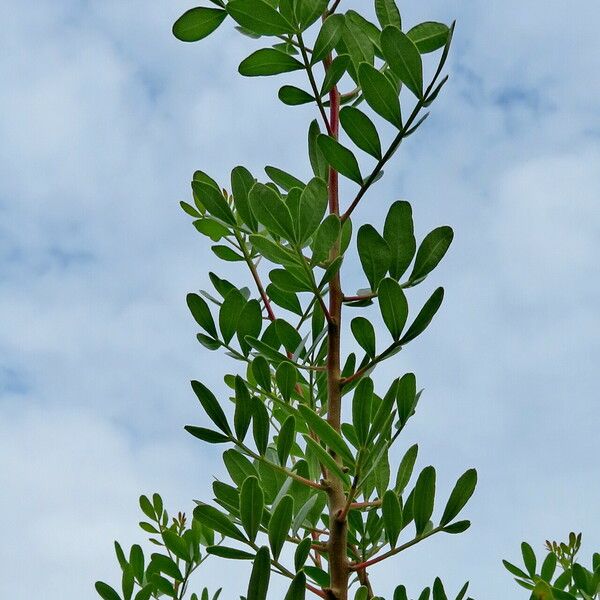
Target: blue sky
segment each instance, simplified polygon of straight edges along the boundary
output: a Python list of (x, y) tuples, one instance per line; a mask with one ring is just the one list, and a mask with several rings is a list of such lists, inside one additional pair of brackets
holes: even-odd
[[(170, 36), (170, 24), (190, 4), (184, 1), (0, 0), (5, 28), (0, 40), (0, 477), (0, 509), (5, 539), (0, 546), (0, 598), (93, 599), (92, 581), (117, 578), (111, 540), (137, 541), (137, 495), (159, 490), (171, 508), (191, 509), (193, 498), (209, 499), (211, 478), (222, 471), (217, 454), (185, 435), (182, 425), (202, 421), (187, 382), (195, 377), (222, 391), (225, 361), (197, 346), (184, 299), (186, 292), (207, 286), (206, 269), (223, 270), (177, 206), (188, 195), (190, 174), (199, 167), (225, 182), (231, 167), (243, 163), (258, 174), (264, 164), (274, 164), (302, 175), (308, 172), (304, 139), (310, 111), (285, 107), (275, 100), (278, 81), (240, 79), (237, 63), (257, 45), (225, 28), (200, 45), (182, 45)], [(423, 292), (443, 283), (447, 299), (434, 327), (381, 372), (381, 381), (413, 369), (425, 391), (420, 410), (402, 444), (421, 443), (420, 465), (436, 464), (442, 495), (468, 466), (478, 467), (481, 484), (468, 512), (474, 526), (467, 535), (435, 539), (373, 571), (378, 593), (386, 594), (400, 580), (417, 590), (439, 575), (456, 588), (469, 578), (474, 597), (487, 600), (523, 597), (500, 566), (500, 558), (516, 558), (522, 538), (541, 548), (543, 540), (582, 530), (586, 554), (600, 547), (600, 520), (598, 365), (600, 361), (600, 282), (597, 255), (600, 244), (600, 55), (597, 31), (600, 9), (596, 2), (436, 0), (400, 3), (405, 23), (458, 19), (456, 42), (448, 68), (452, 78), (420, 133), (402, 147), (382, 182), (355, 217), (380, 223), (388, 203), (401, 197), (411, 201), (419, 235), (447, 222), (457, 231), (453, 250)], [(224, 582), (228, 598), (242, 593), (246, 566), (213, 562), (198, 579), (213, 588)], [(358, 269), (348, 268), (347, 279), (361, 285)]]

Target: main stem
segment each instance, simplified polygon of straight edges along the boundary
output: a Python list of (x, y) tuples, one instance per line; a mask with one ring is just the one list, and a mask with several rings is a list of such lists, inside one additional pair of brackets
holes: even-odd
[[(330, 588), (327, 592), (330, 600), (347, 600), (348, 596), (349, 566), (347, 558), (347, 520), (344, 514), (346, 499), (342, 482), (335, 474), (329, 472), (327, 485), (330, 535), (328, 545)], [(343, 297), (341, 286), (339, 271), (331, 280), (329, 291), (329, 309), (327, 369), (328, 407), (327, 419), (330, 425), (339, 432), (341, 424), (341, 374), (340, 361), (341, 313)], [(330, 166), (328, 188), (330, 214), (339, 215), (338, 173)], [(330, 115), (329, 119), (331, 134), (334, 138), (338, 138), (339, 126), (339, 92), (335, 87), (330, 93)], [(330, 259), (335, 259), (340, 253), (339, 243), (335, 243)]]

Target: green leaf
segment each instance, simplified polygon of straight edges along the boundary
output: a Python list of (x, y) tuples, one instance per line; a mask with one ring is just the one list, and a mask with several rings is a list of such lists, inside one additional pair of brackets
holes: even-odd
[(375, 112), (398, 128), (402, 128), (402, 122), (400, 104), (398, 95), (393, 85), (387, 77), (371, 65), (363, 62), (358, 69), (358, 76), (363, 95), (367, 103)]
[(423, 97), (423, 75), (422, 60), (419, 51), (413, 42), (402, 32), (397, 27), (389, 26), (383, 30), (381, 37), (382, 50), (385, 58), (391, 69), (406, 86), (420, 99)]
[(257, 478), (252, 476), (247, 478), (242, 485), (240, 493), (240, 518), (249, 540), (254, 543), (260, 527), (264, 506), (264, 494)]
[(269, 542), (272, 554), (275, 560), (278, 560), (280, 554), (287, 537), (290, 528), (292, 523), (293, 515), (294, 501), (291, 496), (285, 495), (279, 502), (273, 512), (269, 522), (268, 531)]
[[(279, 11), (286, 20), (295, 25), (297, 21), (294, 8), (295, 0), (267, 0), (274, 8), (278, 8)], [(289, 46), (285, 42), (278, 44), (281, 46)]]
[(383, 232), (383, 236), (390, 249), (391, 255), (390, 276), (398, 281), (401, 278), (410, 264), (415, 254), (416, 248), (412, 215), (412, 210), (410, 204), (404, 201), (397, 201), (391, 206), (386, 219)]
[(149, 566), (149, 570), (162, 573), (169, 577), (173, 578), (176, 581), (183, 581), (183, 575), (174, 560), (167, 556), (156, 553), (152, 555), (151, 563)]
[(193, 218), (200, 219), (203, 215), (195, 208), (189, 204), (181, 200), (180, 205), (183, 211), (190, 216), (195, 217)]
[(300, 571), (305, 564), (310, 552), (312, 542), (311, 538), (306, 538), (299, 543), (295, 551), (294, 556), (294, 563), (296, 571)]
[(226, 6), (227, 11), (236, 22), (244, 28), (257, 35), (281, 35), (293, 32), (293, 26), (271, 5), (263, 0), (253, 0), (250, 2), (247, 0), (230, 0)]
[(381, 144), (377, 130), (375, 126), (369, 118), (357, 108), (350, 106), (345, 106), (340, 112), (340, 121), (344, 130), (350, 138), (358, 147), (377, 159), (382, 158)]
[(268, 260), (276, 264), (289, 265), (297, 264), (295, 257), (288, 249), (264, 236), (260, 234), (251, 234), (249, 239), (253, 247), (257, 251)]
[[(134, 544), (131, 548), (129, 562), (131, 566), (134, 575), (137, 580), (142, 581), (144, 576), (144, 555), (142, 549), (138, 544)], [(158, 512), (162, 515), (162, 510)]]
[(185, 561), (189, 562), (191, 558), (189, 548), (187, 542), (173, 531), (169, 529), (163, 531), (162, 536), (166, 547), (177, 557)]
[(315, 98), (309, 93), (302, 89), (295, 86), (287, 85), (281, 87), (278, 93), (279, 99), (285, 104), (291, 106), (295, 106), (309, 103), (315, 101)]
[(439, 263), (445, 255), (452, 242), (454, 234), (452, 228), (448, 226), (443, 226), (435, 229), (426, 236), (418, 249), (413, 270), (410, 276), (410, 282), (414, 284), (423, 280)]
[(310, 496), (306, 502), (301, 506), (296, 515), (294, 519), (291, 527), (293, 536), (296, 536), (298, 532), (304, 525), (309, 515), (319, 499), (319, 495), (315, 494)]
[(98, 581), (95, 585), (96, 590), (103, 600), (121, 600), (119, 595), (114, 589), (105, 583)]
[(592, 585), (594, 575), (578, 563), (574, 563), (572, 567), (572, 573), (575, 584), (581, 592), (586, 593), (589, 595), (596, 593), (596, 585)]
[(328, 164), (317, 142), (321, 132), (317, 121), (313, 120), (309, 126), (308, 137), (308, 150), (310, 162), (315, 176), (319, 177), (324, 180), (328, 178)]
[(327, 209), (328, 203), (328, 191), (326, 181), (315, 177), (305, 187), (300, 198), (298, 228), (299, 232), (298, 241), (302, 244), (312, 236), (319, 226)]
[(329, 93), (338, 83), (346, 72), (350, 63), (350, 56), (343, 54), (335, 57), (326, 72), (322, 85), (320, 93), (323, 95)]
[(352, 407), (352, 421), (358, 441), (361, 447), (365, 447), (369, 436), (371, 417), (373, 394), (373, 381), (369, 378), (365, 376), (359, 383), (354, 392)]
[(553, 593), (552, 589), (546, 582), (542, 581), (538, 581), (535, 586), (532, 592), (532, 597), (536, 600), (555, 600), (555, 597)]
[(397, 400), (398, 415), (401, 427), (405, 426), (408, 420), (414, 413), (416, 407), (417, 401), (416, 379), (414, 373), (407, 373), (399, 380), (396, 402)]
[(345, 464), (354, 465), (354, 458), (348, 446), (339, 433), (325, 420), (310, 408), (305, 405), (300, 405), (298, 409), (301, 415), (306, 421), (309, 427), (327, 447), (333, 451), (344, 460)]
[(475, 469), (469, 469), (458, 479), (446, 505), (444, 512), (440, 521), (440, 526), (444, 526), (452, 521), (461, 511), (473, 494), (477, 483), (477, 473)]
[(462, 520), (464, 521), (459, 521), (445, 527), (441, 530), (450, 534), (457, 534), (462, 533), (470, 528), (471, 522), (467, 520)]
[(260, 302), (255, 299), (250, 299), (244, 306), (239, 316), (237, 327), (237, 335), (240, 346), (245, 356), (248, 356), (251, 346), (244, 340), (247, 336), (257, 338), (260, 334), (262, 326), (262, 314)]
[(556, 569), (557, 563), (557, 558), (554, 552), (549, 552), (542, 564), (541, 571), (540, 576), (541, 574), (542, 579), (550, 583), (551, 583), (553, 577)]
[[(346, 20), (350, 23), (350, 27), (354, 26), (361, 30), (361, 31), (371, 43), (372, 50), (377, 56), (381, 57), (380, 40), (381, 31), (379, 29), (376, 25), (368, 20), (362, 15), (354, 10), (348, 10), (346, 13)], [(371, 51), (369, 51), (369, 60), (370, 56)]]
[(418, 452), (418, 445), (414, 443), (406, 452), (402, 459), (398, 469), (394, 491), (400, 496), (404, 491), (412, 475)]
[(250, 425), (252, 416), (252, 401), (247, 386), (241, 376), (237, 375), (235, 379), (235, 403), (234, 424), (234, 428), (237, 438), (243, 441), (246, 435)]
[(378, 20), (382, 28), (384, 28), (389, 25), (394, 26), (401, 30), (402, 25), (401, 16), (398, 8), (394, 0), (375, 0), (375, 9)]
[(351, 323), (351, 330), (357, 342), (370, 358), (374, 358), (376, 353), (376, 342), (375, 331), (371, 321), (363, 317), (355, 317)]
[(323, 154), (329, 165), (336, 171), (342, 175), (361, 185), (363, 182), (358, 163), (353, 153), (342, 145), (335, 139), (322, 133), (318, 138), (318, 144)]
[(211, 215), (223, 222), (230, 225), (237, 225), (230, 207), (220, 191), (213, 186), (202, 181), (192, 181), (192, 187), (194, 192)]
[(295, 575), (285, 596), (283, 600), (304, 600), (306, 593), (306, 576), (302, 570)]
[(303, 312), (300, 302), (296, 294), (281, 290), (272, 284), (269, 284), (266, 289), (266, 293), (270, 300), (279, 306), (300, 316), (304, 313)]
[(318, 285), (319, 288), (321, 288), (326, 284), (330, 282), (331, 280), (339, 271), (343, 262), (344, 257), (340, 255), (334, 259), (326, 266), (325, 271)]
[(521, 550), (524, 563), (527, 570), (529, 574), (533, 577), (536, 571), (536, 557), (534, 552), (531, 546), (526, 542), (521, 543)]
[(299, 2), (295, 2), (295, 13), (302, 30), (304, 30), (317, 20), (322, 14), (324, 14), (327, 8), (327, 0), (303, 0)]
[(323, 447), (308, 436), (304, 436), (308, 449), (313, 452), (320, 463), (333, 473), (340, 479), (349, 485), (350, 481), (348, 476), (341, 468), (334, 459)]
[(137, 593), (134, 600), (150, 600), (151, 597), (154, 591), (153, 586), (152, 584), (148, 584), (137, 592)]
[(209, 505), (202, 504), (195, 507), (193, 512), (194, 516), (201, 524), (205, 525), (216, 532), (222, 535), (242, 542), (247, 541), (243, 534), (232, 522), (227, 516), (215, 508)]
[(217, 257), (224, 261), (231, 262), (244, 262), (244, 257), (237, 253), (231, 248), (229, 246), (221, 245), (215, 245), (211, 247), (211, 249)]
[[(408, 597), (405, 586), (401, 585), (397, 586), (394, 592), (393, 600), (409, 600)], [(429, 589), (427, 595), (424, 600), (429, 600)], [(421, 600), (421, 598), (418, 599)]]
[(421, 54), (433, 52), (445, 46), (448, 40), (450, 31), (445, 24), (437, 22), (424, 22), (414, 27), (407, 32), (407, 36), (415, 45)]
[(156, 589), (155, 591), (160, 592), (160, 594), (165, 594), (171, 598), (175, 598), (176, 594), (173, 584), (168, 580), (155, 572), (151, 575), (150, 580), (153, 585)]
[(253, 560), (255, 555), (238, 549), (219, 545), (216, 546), (210, 546), (206, 548), (208, 554), (222, 558), (236, 560)]
[(258, 477), (258, 474), (252, 462), (237, 450), (233, 449), (223, 452), (223, 460), (228, 473), (235, 484), (240, 487), (246, 479), (251, 476)]
[(391, 278), (386, 278), (381, 281), (378, 290), (378, 300), (380, 309), (384, 322), (394, 341), (398, 341), (402, 334), (408, 315), (408, 304), (405, 295), (397, 281)]
[(436, 476), (435, 469), (431, 466), (424, 468), (418, 478), (415, 487), (413, 505), (413, 516), (415, 523), (417, 535), (422, 534), (432, 514), (434, 505)]
[(229, 437), (213, 430), (201, 427), (191, 426), (185, 426), (185, 430), (192, 435), (197, 438), (208, 443), (214, 444), (225, 443), (231, 441)]
[(250, 172), (242, 166), (238, 166), (233, 169), (231, 175), (231, 185), (235, 207), (239, 215), (246, 225), (253, 231), (257, 231), (257, 222), (250, 208), (248, 199), (250, 191), (254, 185), (256, 181)]
[(262, 76), (270, 76), (302, 69), (303, 67), (302, 63), (288, 54), (279, 50), (271, 48), (265, 48), (254, 52), (240, 63), (238, 70), (241, 75), (249, 77)]
[(381, 439), (386, 438), (385, 434), (393, 416), (393, 406), (396, 398), (398, 386), (398, 378), (392, 384), (382, 400), (379, 401), (375, 414), (372, 418), (372, 423), (371, 432), (369, 437), (368, 444), (375, 440), (375, 438), (379, 435)]
[(275, 374), (277, 385), (282, 396), (286, 402), (289, 402), (295, 387), (298, 381), (298, 372), (296, 368), (292, 363), (285, 361), (278, 366)]
[(466, 595), (469, 586), (469, 582), (466, 582), (461, 589), (455, 600), (463, 600)]
[(374, 60), (374, 47), (372, 42), (368, 35), (357, 21), (346, 17), (345, 26), (342, 33), (341, 45), (338, 49), (342, 53), (349, 53), (354, 69), (358, 69), (361, 63), (373, 64)]
[[(151, 501), (145, 495), (141, 495), (139, 499), (139, 504), (142, 511), (146, 516), (152, 520), (155, 520), (156, 514), (154, 507)], [(120, 564), (122, 565), (126, 563), (124, 556), (121, 546), (115, 541), (115, 551)]]
[(253, 565), (249, 582), (248, 590), (246, 596), (247, 600), (266, 600), (268, 590), (270, 575), (270, 556), (268, 547), (262, 546), (257, 552)]
[(394, 548), (396, 544), (399, 535), (402, 528), (402, 511), (399, 499), (393, 490), (387, 490), (383, 497), (382, 504), (382, 509), (384, 524), (386, 535), (391, 547)]
[(228, 345), (236, 331), (241, 313), (246, 303), (246, 300), (239, 290), (234, 288), (227, 293), (219, 311), (219, 326), (224, 342)]
[(215, 396), (208, 388), (198, 381), (192, 381), (191, 384), (194, 392), (198, 398), (202, 406), (209, 417), (218, 428), (224, 433), (231, 436), (231, 431), (225, 415)]
[(433, 318), (439, 309), (442, 303), (444, 295), (444, 289), (440, 287), (441, 288), (436, 289), (432, 295), (427, 301), (403, 337), (400, 341), (400, 345), (403, 345), (413, 340), (424, 331), (431, 322)]
[(303, 189), (306, 185), (300, 180), (294, 176), (278, 168), (271, 166), (266, 166), (265, 171), (271, 180), (287, 192), (296, 187)]
[(294, 416), (290, 415), (286, 419), (280, 429), (277, 441), (277, 451), (280, 464), (284, 467), (289, 456), (295, 440), (296, 429)]
[(257, 448), (260, 455), (263, 456), (266, 452), (269, 440), (269, 416), (266, 408), (263, 402), (257, 398), (254, 398), (253, 417), (253, 437)]
[(173, 35), (182, 42), (196, 42), (206, 37), (216, 30), (226, 17), (227, 13), (225, 10), (200, 7), (190, 9), (186, 12), (177, 20), (173, 26)]
[(252, 372), (256, 381), (262, 389), (270, 393), (271, 389), (271, 376), (269, 364), (263, 356), (257, 356), (252, 363)]
[(252, 189), (249, 198), (251, 208), (258, 221), (264, 225), (269, 232), (291, 241), (295, 240), (294, 229), (291, 213), (286, 205), (279, 195), (270, 187), (258, 182)]
[(369, 600), (369, 591), (367, 587), (365, 586), (360, 586), (357, 590), (354, 596), (354, 600)]
[(433, 596), (433, 600), (448, 600), (448, 599), (441, 581), (439, 577), (435, 579), (432, 590)]
[(231, 234), (228, 228), (212, 217), (203, 217), (193, 222), (193, 224), (197, 231), (211, 239), (211, 240), (216, 242)]
[(331, 14), (324, 22), (320, 30), (314, 45), (311, 60), (313, 65), (325, 58), (338, 43), (342, 34), (344, 26), (344, 15), (340, 14)]
[(357, 236), (357, 244), (360, 261), (364, 272), (370, 284), (371, 290), (376, 291), (379, 285), (389, 268), (391, 257), (389, 246), (372, 225), (368, 224), (360, 227)]
[(187, 305), (197, 323), (210, 335), (214, 338), (217, 338), (217, 331), (211, 312), (205, 300), (196, 294), (191, 293), (186, 296)]
[(339, 217), (334, 214), (329, 214), (317, 229), (312, 246), (313, 254), (312, 263), (317, 264), (326, 261), (329, 257), (330, 251), (334, 244), (340, 236), (341, 226)]

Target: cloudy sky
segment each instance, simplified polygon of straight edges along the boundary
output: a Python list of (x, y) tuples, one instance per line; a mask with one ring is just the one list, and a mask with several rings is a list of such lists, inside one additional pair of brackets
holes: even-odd
[[(111, 540), (139, 541), (137, 495), (160, 490), (169, 507), (190, 510), (193, 498), (209, 499), (211, 478), (222, 471), (218, 456), (182, 432), (183, 425), (203, 421), (187, 382), (195, 377), (222, 391), (226, 362), (198, 346), (184, 300), (186, 292), (207, 286), (206, 269), (222, 269), (177, 206), (188, 195), (190, 174), (199, 167), (226, 182), (230, 168), (243, 163), (258, 174), (263, 164), (274, 164), (302, 175), (308, 173), (304, 139), (310, 111), (285, 107), (275, 101), (276, 80), (244, 80), (236, 75), (237, 64), (257, 45), (225, 27), (203, 44), (183, 45), (170, 36), (171, 22), (191, 5), (184, 0), (40, 0), (36, 3), (0, 0), (3, 30), (0, 42), (0, 513), (4, 536), (0, 548), (0, 598), (80, 600), (96, 598), (92, 586), (95, 579), (118, 580)], [(360, 208), (355, 220), (381, 222), (384, 207), (400, 197), (412, 201), (419, 235), (447, 222), (457, 231), (454, 248), (423, 291), (444, 284), (448, 299), (431, 330), (381, 373), (381, 381), (414, 368), (425, 391), (421, 407), (402, 444), (421, 443), (420, 465), (435, 464), (442, 494), (469, 465), (478, 467), (481, 485), (468, 511), (474, 527), (466, 535), (435, 538), (373, 571), (378, 593), (384, 594), (401, 581), (416, 591), (440, 574), (453, 590), (469, 578), (475, 598), (489, 600), (523, 597), (500, 566), (501, 557), (516, 559), (522, 538), (541, 548), (544, 540), (583, 530), (585, 554), (600, 548), (599, 405), (600, 276), (597, 257), (600, 246), (600, 51), (597, 33), (600, 8), (596, 2), (444, 0), (408, 1), (401, 3), (405, 23), (458, 19), (456, 42), (448, 68), (452, 77), (426, 125), (396, 155), (385, 180)], [(213, 561), (197, 581), (214, 589), (225, 582), (227, 599), (241, 594), (247, 565), (235, 565), (242, 578), (231, 577), (232, 565)]]

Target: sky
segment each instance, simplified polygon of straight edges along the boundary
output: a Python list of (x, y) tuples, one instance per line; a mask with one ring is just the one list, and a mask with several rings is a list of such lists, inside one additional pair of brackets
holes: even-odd
[[(0, 596), (20, 600), (83, 600), (95, 598), (94, 580), (119, 581), (111, 541), (139, 542), (138, 494), (160, 492), (171, 511), (193, 509), (193, 499), (210, 500), (212, 478), (223, 472), (218, 452), (185, 434), (183, 425), (204, 422), (188, 383), (194, 377), (222, 392), (228, 362), (198, 346), (184, 294), (207, 287), (207, 269), (242, 279), (247, 275), (221, 266), (177, 205), (188, 198), (191, 173), (200, 168), (226, 184), (231, 168), (242, 163), (256, 173), (267, 163), (307, 176), (305, 133), (311, 109), (283, 107), (275, 98), (281, 79), (242, 79), (236, 65), (259, 45), (224, 25), (213, 37), (195, 45), (180, 44), (170, 34), (171, 23), (191, 4), (181, 0), (40, 0), (36, 3), (0, 0), (4, 28), (0, 41), (0, 469), (0, 520), (4, 534), (0, 549)], [(465, 513), (474, 525), (466, 535), (435, 537), (372, 571), (377, 593), (385, 596), (400, 582), (415, 593), (439, 575), (453, 592), (470, 579), (472, 597), (488, 600), (524, 597), (501, 566), (502, 557), (517, 562), (520, 542), (526, 538), (540, 553), (545, 539), (563, 539), (571, 530), (583, 531), (583, 557), (600, 549), (599, 405), (600, 275), (597, 258), (600, 241), (600, 52), (597, 31), (600, 9), (598, 2), (437, 0), (401, 1), (404, 23), (458, 20), (454, 48), (447, 67), (451, 78), (420, 132), (405, 143), (386, 170), (386, 177), (358, 209), (354, 222), (382, 222), (386, 206), (400, 198), (412, 202), (418, 237), (440, 224), (451, 224), (457, 235), (446, 260), (416, 294), (414, 302), (439, 285), (446, 287), (446, 301), (430, 330), (379, 372), (381, 383), (412, 369), (425, 391), (418, 411), (394, 456), (416, 440), (420, 446), (419, 466), (436, 465), (441, 499), (466, 467), (477, 467), (481, 484)], [(243, 594), (248, 566), (213, 560), (194, 581), (214, 589), (224, 584), (226, 599)], [(356, 263), (345, 271), (349, 282), (363, 287)]]

